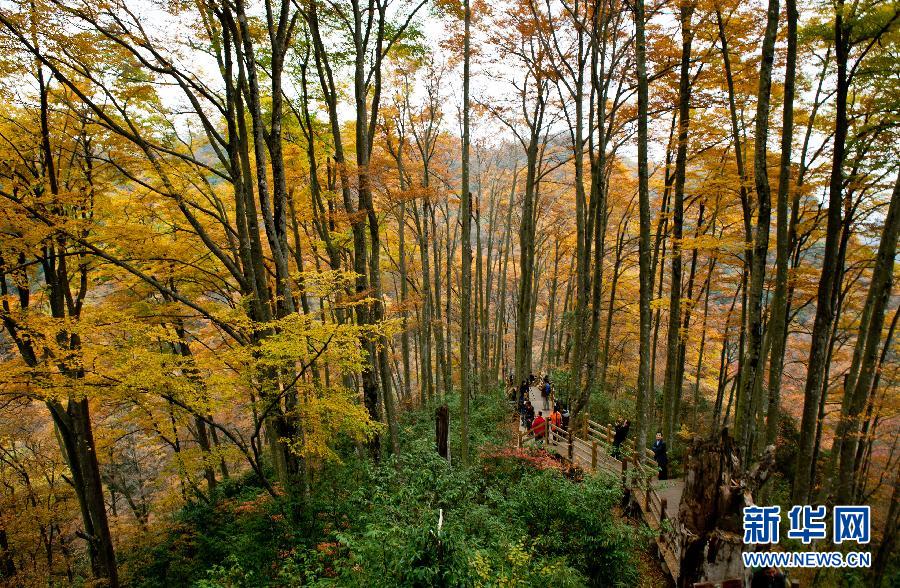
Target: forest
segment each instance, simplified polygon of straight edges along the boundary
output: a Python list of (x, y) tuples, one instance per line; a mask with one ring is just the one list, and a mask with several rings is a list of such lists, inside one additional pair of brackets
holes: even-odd
[[(872, 511), (868, 546), (785, 540), (773, 550), (870, 551), (869, 568), (789, 570), (802, 586), (893, 586), (900, 582), (900, 349), (897, 251), (900, 210), (900, 2), (882, 0), (0, 0), (0, 584), (11, 586), (692, 586), (698, 575), (666, 573), (653, 550), (655, 530), (629, 513), (625, 475), (574, 472), (571, 433), (629, 418), (633, 468), (656, 467), (643, 453), (659, 432), (667, 444), (670, 477), (696, 484), (702, 450), (722, 439), (739, 479), (761, 478), (754, 503), (780, 506), (784, 522), (792, 505), (868, 505)], [(516, 447), (516, 390), (533, 375), (546, 379), (568, 418), (569, 452)]]

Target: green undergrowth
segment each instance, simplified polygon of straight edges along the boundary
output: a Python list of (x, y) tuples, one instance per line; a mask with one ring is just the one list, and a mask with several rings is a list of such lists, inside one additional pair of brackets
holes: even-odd
[(459, 444), (458, 405), (451, 399), (451, 465), (437, 455), (434, 448), (434, 406), (407, 412), (402, 420), (402, 453), (379, 462), (361, 458), (348, 446), (342, 464), (331, 464), (315, 474), (308, 497), (272, 500), (251, 477), (221, 485), (216, 503), (185, 507), (163, 531), (122, 555), (129, 585), (144, 587), (181, 586), (211, 587), (276, 586), (633, 586), (637, 580), (636, 533), (612, 514), (622, 495), (614, 479), (589, 476), (578, 482), (568, 480), (547, 454), (510, 448), (507, 408), (498, 394), (473, 398), (471, 432), (473, 454), (469, 468), (460, 467), (457, 458)]

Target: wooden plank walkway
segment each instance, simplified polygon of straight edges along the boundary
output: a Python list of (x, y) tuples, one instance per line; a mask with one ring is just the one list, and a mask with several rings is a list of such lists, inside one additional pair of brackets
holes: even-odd
[[(587, 427), (578, 432), (569, 432), (553, 427), (551, 439), (544, 447), (558, 453), (587, 472), (602, 471), (621, 478), (624, 488), (629, 491), (645, 522), (655, 533), (659, 555), (671, 577), (677, 584), (680, 573), (680, 535), (677, 531), (679, 506), (685, 482), (679, 478), (661, 481), (657, 478), (655, 465), (652, 461), (652, 451), (645, 449), (644, 464), (634, 468), (634, 458), (627, 458), (634, 453), (634, 441), (628, 440), (623, 446), (624, 460), (613, 458), (611, 445), (613, 430), (588, 418)], [(543, 411), (545, 419), (551, 412), (544, 408), (544, 402), (538, 388), (530, 387), (529, 399), (535, 408), (535, 414)], [(536, 443), (531, 432), (524, 429), (520, 424), (519, 446), (527, 442)], [(670, 523), (664, 524), (667, 519)]]

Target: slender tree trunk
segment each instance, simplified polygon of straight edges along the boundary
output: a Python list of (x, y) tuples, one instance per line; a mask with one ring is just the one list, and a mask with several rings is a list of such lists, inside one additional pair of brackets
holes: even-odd
[(699, 416), (700, 394), (704, 355), (707, 332), (707, 323), (709, 307), (709, 302), (712, 278), (717, 259), (713, 256), (710, 260), (706, 283), (704, 286), (705, 292), (704, 298), (703, 315), (701, 325), (701, 336), (698, 354), (698, 360), (696, 365), (693, 402), (693, 408), (692, 429), (695, 433), (699, 432)]
[(679, 85), (679, 109), (678, 142), (675, 169), (671, 274), (666, 369), (663, 404), (663, 435), (671, 446), (678, 415), (674, 413), (676, 402), (676, 396), (680, 396), (682, 384), (678, 377), (678, 371), (680, 339), (682, 284), (682, 238), (684, 207), (684, 191), (686, 175), (691, 86), (690, 65), (693, 34), (691, 23), (694, 7), (690, 0), (682, 0), (679, 8), (682, 34), (682, 46)]
[(652, 378), (650, 372), (650, 324), (651, 318), (650, 299), (652, 284), (652, 276), (650, 270), (650, 227), (651, 223), (650, 212), (648, 151), (648, 83), (646, 65), (645, 13), (643, 0), (634, 0), (634, 15), (636, 32), (635, 43), (638, 96), (638, 171), (639, 185), (638, 190), (640, 223), (639, 258), (640, 289), (639, 294), (640, 320), (639, 367), (637, 380), (636, 423), (635, 443), (638, 459), (643, 457), (641, 450), (646, 443), (649, 423), (645, 415), (652, 400)]
[(717, 430), (724, 422), (722, 415), (725, 389), (728, 383), (728, 371), (730, 363), (728, 350), (729, 342), (729, 333), (733, 314), (737, 301), (743, 290), (743, 283), (741, 283), (734, 295), (728, 312), (726, 315), (722, 346), (720, 352), (720, 361), (716, 399), (713, 417), (713, 431)]
[[(583, 62), (579, 61), (574, 94), (574, 120), (570, 128), (574, 127), (573, 140), (576, 234), (575, 269), (575, 304), (572, 329), (577, 348), (576, 359), (570, 367), (570, 379), (580, 388), (582, 372), (581, 354), (583, 349), (582, 342), (586, 335), (590, 253), (590, 237), (588, 233), (588, 206), (584, 180), (584, 73)], [(592, 8), (592, 23), (590, 44), (591, 64), (591, 82), (593, 88), (599, 55), (600, 14), (604, 12), (606, 2), (597, 1)], [(582, 45), (579, 41), (579, 57)]]
[(548, 310), (546, 323), (542, 345), (540, 365), (542, 370), (546, 369), (550, 362), (550, 350), (554, 336), (556, 313), (555, 313), (557, 302), (556, 303), (559, 281), (559, 241), (557, 238), (554, 243), (554, 253), (553, 276), (551, 281), (549, 297), (547, 306)]
[[(361, 297), (369, 288), (369, 272), (365, 228), (369, 212), (366, 206), (368, 183), (366, 170), (362, 169), (359, 176), (360, 185), (358, 203), (354, 205), (351, 194), (349, 173), (347, 169), (341, 133), (341, 126), (337, 111), (338, 105), (337, 89), (322, 34), (319, 27), (318, 2), (310, 2), (306, 17), (314, 45), (314, 52), (320, 81), (329, 116), (329, 124), (334, 145), (334, 159), (337, 173), (340, 179), (341, 191), (345, 212), (350, 215), (353, 246), (353, 269), (356, 274), (355, 293)], [(354, 71), (354, 94), (356, 101), (357, 143), (357, 165), (367, 164), (368, 150), (366, 98), (364, 63), (365, 52), (360, 53), (359, 49), (363, 39), (361, 16), (354, 9), (354, 20), (353, 41), (357, 50)], [(368, 359), (361, 373), (363, 401), (372, 420), (379, 420), (379, 395), (376, 371), (378, 360), (374, 344), (366, 336), (360, 342), (367, 351)], [(355, 310), (358, 325), (370, 324), (370, 310), (363, 305), (357, 305)], [(380, 453), (380, 443), (377, 437), (371, 443), (371, 450), (377, 457)], [(360, 203), (363, 210), (358, 210)]]
[[(665, 264), (658, 261), (665, 258), (667, 246), (669, 209), (670, 205), (671, 188), (674, 178), (671, 173), (672, 155), (677, 119), (677, 111), (673, 114), (667, 146), (663, 196), (661, 205), (660, 216), (655, 235), (653, 254), (651, 264), (652, 285), (656, 284), (656, 298), (661, 300), (665, 274)], [(658, 307), (653, 314), (652, 322), (653, 336), (651, 366), (651, 375), (653, 379), (654, 395), (656, 386), (657, 360), (659, 333), (661, 321), (661, 311)], [(659, 280), (656, 282), (657, 268), (659, 268)]]
[[(501, 263), (502, 267), (497, 289), (499, 309), (496, 326), (496, 342), (494, 358), (494, 371), (496, 379), (503, 361), (504, 339), (504, 334), (506, 330), (506, 324), (505, 320), (507, 309), (507, 294), (506, 289), (509, 264), (510, 260), (511, 240), (512, 214), (515, 207), (515, 198), (517, 179), (517, 170), (514, 169), (505, 224), (505, 235), (502, 247)], [(521, 380), (516, 380), (517, 385)]]
[(876, 360), (881, 341), (885, 315), (891, 294), (894, 262), (900, 230), (900, 174), (898, 174), (885, 221), (868, 294), (860, 322), (859, 331), (850, 370), (846, 377), (844, 397), (840, 420), (835, 437), (841, 439), (837, 494), (837, 504), (849, 504), (853, 499), (855, 457), (859, 440), (860, 415), (864, 409), (875, 374)]
[(469, 442), (469, 397), (471, 385), (471, 371), (469, 350), (471, 341), (471, 277), (472, 270), (471, 231), (471, 196), (469, 182), (469, 151), (470, 147), (469, 126), (470, 31), (470, 7), (469, 0), (464, 0), (464, 61), (463, 84), (463, 119), (461, 205), (462, 227), (462, 265), (460, 295), (461, 330), (460, 345), (461, 442), (461, 460), (464, 468), (468, 464)]
[(748, 336), (745, 359), (742, 363), (740, 399), (736, 416), (736, 438), (743, 455), (749, 458), (753, 450), (756, 416), (759, 409), (757, 395), (757, 379), (762, 377), (764, 363), (763, 350), (762, 297), (764, 286), (771, 217), (771, 201), (767, 165), (767, 149), (769, 106), (771, 90), (771, 77), (774, 58), (774, 49), (778, 26), (779, 0), (769, 0), (766, 27), (763, 41), (758, 90), (754, 154), (754, 176), (758, 207), (754, 247), (750, 268), (750, 282), (747, 295), (749, 305), (747, 314)]
[(400, 277), (400, 299), (402, 310), (401, 317), (402, 321), (401, 344), (403, 367), (403, 376), (404, 396), (410, 399), (412, 394), (411, 379), (410, 340), (408, 320), (409, 313), (408, 306), (408, 277), (406, 259), (405, 221), (406, 215), (406, 200), (400, 203), (398, 217), (398, 261)]
[[(739, 194), (743, 214), (744, 236), (745, 243), (742, 281), (743, 289), (742, 319), (740, 328), (737, 376), (739, 383), (745, 374), (744, 363), (744, 354), (747, 323), (747, 279), (751, 271), (753, 251), (752, 210), (751, 197), (747, 189), (748, 181), (745, 166), (735, 94), (733, 77), (727, 37), (720, 7), (717, 3), (715, 7), (717, 22), (718, 32), (728, 94), (732, 139), (735, 151), (735, 158), (739, 181)], [(736, 435), (738, 441), (740, 446), (740, 437)], [(742, 387), (738, 387), (738, 396)]]
[(609, 393), (606, 389), (612, 326), (615, 307), (619, 276), (624, 254), (624, 241), (627, 231), (630, 213), (633, 209), (629, 207), (623, 216), (617, 236), (611, 280), (609, 305), (608, 304), (599, 377), (598, 382), (599, 389), (605, 393)]
[(430, 221), (430, 204), (427, 195), (423, 199), (423, 212), (421, 220), (416, 209), (414, 211), (414, 220), (418, 229), (419, 239), (419, 247), (422, 277), (421, 281), (422, 295), (422, 314), (419, 330), (421, 334), (420, 353), (421, 373), (420, 392), (424, 399), (429, 400), (435, 397), (432, 357), (432, 321), (433, 298), (431, 288), (431, 274), (429, 248), (430, 239), (429, 235)]
[(792, 495), (794, 503), (801, 504), (808, 500), (814, 476), (814, 446), (817, 418), (822, 400), (821, 390), (824, 378), (825, 356), (829, 335), (834, 317), (834, 304), (832, 292), (837, 275), (837, 254), (842, 212), (843, 165), (848, 129), (847, 108), (848, 86), (847, 68), (848, 54), (848, 34), (843, 23), (844, 1), (838, 0), (835, 11), (835, 53), (837, 68), (835, 123), (825, 243), (821, 277), (818, 290), (816, 311), (811, 338), (800, 433), (797, 474), (794, 480)]
[[(698, 255), (698, 250), (695, 246), (692, 253), (685, 298), (689, 303), (683, 314), (683, 318), (680, 328), (683, 335), (679, 337), (678, 356), (675, 368), (676, 374), (674, 379), (676, 383), (672, 400), (671, 412), (673, 416), (673, 434), (676, 427), (680, 429), (680, 421), (686, 358), (686, 347), (693, 309), (695, 305), (703, 295), (702, 289), (695, 304), (693, 297)], [(704, 219), (705, 204), (701, 202), (698, 213), (697, 226), (695, 230), (695, 239), (699, 238), (700, 234), (704, 229), (703, 225)]]
[(563, 356), (563, 343), (564, 337), (571, 333), (571, 329), (567, 329), (563, 328), (567, 316), (570, 315), (569, 309), (574, 287), (574, 276), (572, 272), (573, 264), (570, 262), (569, 275), (569, 279), (567, 280), (566, 291), (564, 298), (560, 323), (560, 327), (557, 333), (557, 338), (552, 357), (553, 364), (558, 366)]
[[(445, 365), (446, 361), (443, 309), (442, 304), (442, 278), (440, 252), (437, 229), (435, 207), (433, 203), (430, 209), (430, 219), (433, 237), (432, 249), (433, 259), (433, 271), (434, 277), (433, 281), (434, 303), (433, 309), (434, 329), (436, 344), (436, 365), (437, 371), (435, 377), (437, 395), (447, 394), (450, 390), (446, 375), (449, 368)], [(449, 242), (449, 235), (445, 235), (445, 240)]]
[(476, 391), (485, 391), (486, 387), (485, 377), (486, 369), (486, 358), (484, 354), (483, 338), (484, 320), (486, 313), (486, 303), (484, 265), (484, 257), (481, 226), (482, 228), (481, 210), (483, 199), (481, 173), (478, 177), (478, 184), (477, 199), (474, 205), (475, 239), (475, 291), (476, 299), (473, 323), (472, 345), (473, 351), (473, 385)]
[[(276, 272), (276, 290), (279, 296), (276, 306), (279, 317), (294, 312), (294, 308), (286, 250), (286, 230), (282, 230), (286, 225), (286, 207), (280, 203), (273, 207), (273, 202), (269, 187), (266, 150), (266, 131), (263, 116), (255, 50), (249, 29), (244, 7), (244, 0), (239, 0), (235, 3), (238, 27), (243, 44), (243, 54), (247, 77), (247, 94), (251, 125), (256, 172), (257, 190), (262, 218)], [(276, 189), (275, 199), (279, 200), (283, 197), (280, 191), (283, 186), (279, 185)], [(276, 173), (272, 180), (277, 181), (285, 179)]]
[(891, 560), (896, 549), (897, 532), (900, 527), (900, 470), (896, 470), (894, 477), (894, 483), (888, 513), (885, 519), (881, 543), (875, 555), (871, 572), (872, 586), (879, 588), (882, 584), (888, 565)]
[(519, 232), (519, 245), (520, 251), (519, 268), (520, 272), (516, 313), (515, 340), (515, 372), (517, 382), (528, 378), (531, 367), (529, 363), (530, 349), (532, 345), (531, 332), (535, 262), (535, 208), (538, 189), (540, 148), (539, 142), (542, 129), (545, 103), (546, 83), (538, 78), (535, 82), (538, 95), (532, 119), (530, 123), (531, 131), (526, 153), (527, 162), (525, 192), (523, 198)]
[(777, 201), (776, 252), (776, 281), (768, 337), (771, 342), (771, 351), (768, 386), (768, 408), (766, 422), (766, 445), (775, 444), (778, 435), (780, 415), (780, 390), (787, 335), (787, 294), (789, 239), (788, 230), (789, 214), (788, 200), (790, 189), (791, 159), (793, 128), (793, 105), (795, 89), (798, 14), (795, 0), (786, 0), (787, 36), (787, 57), (785, 73), (781, 153)]
[(891, 348), (893, 337), (900, 315), (900, 305), (895, 311), (888, 330), (876, 370), (871, 389), (869, 391), (866, 412), (866, 416), (861, 429), (861, 442), (858, 446), (854, 462), (854, 472), (857, 482), (856, 500), (862, 493), (862, 484), (864, 477), (861, 473), (865, 470), (863, 466), (864, 454), (869, 455), (874, 435), (873, 413), (875, 409), (876, 398), (881, 376)]

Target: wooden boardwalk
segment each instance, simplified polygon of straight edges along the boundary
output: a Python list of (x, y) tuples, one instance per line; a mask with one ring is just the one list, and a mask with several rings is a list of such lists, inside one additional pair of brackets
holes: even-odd
[[(646, 447), (643, 462), (635, 465), (633, 440), (629, 439), (622, 446), (623, 460), (612, 457), (612, 446), (613, 432), (610, 427), (592, 421), (588, 417), (587, 426), (578, 431), (566, 431), (552, 427), (551, 439), (544, 445), (547, 449), (558, 453), (587, 472), (603, 472), (620, 477), (624, 488), (631, 496), (647, 525), (654, 531), (660, 558), (664, 563), (666, 570), (677, 584), (680, 573), (680, 534), (676, 532), (678, 524), (678, 512), (684, 485), (682, 479), (659, 480), (651, 451)], [(529, 397), (537, 415), (541, 410), (545, 419), (550, 414), (537, 387), (531, 387)], [(519, 445), (537, 443), (532, 432), (523, 430), (520, 423)]]

